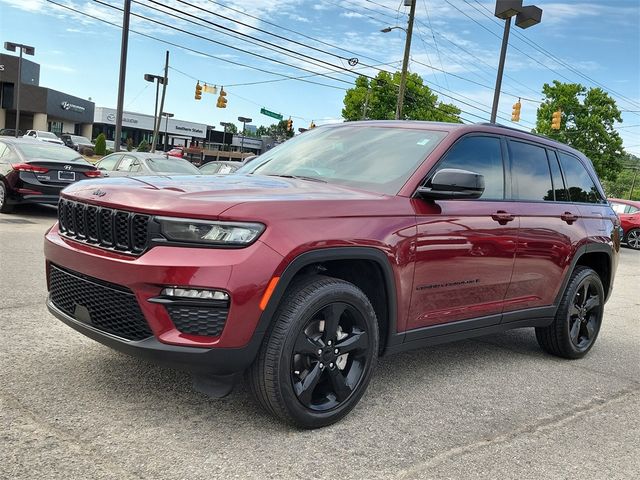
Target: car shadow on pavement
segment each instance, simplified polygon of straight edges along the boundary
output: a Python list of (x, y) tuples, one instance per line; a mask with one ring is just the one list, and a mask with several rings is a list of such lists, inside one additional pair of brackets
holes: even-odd
[(0, 219), (9, 221), (6, 223), (11, 223), (11, 219), (27, 219), (31, 218), (36, 219), (45, 219), (49, 218), (53, 219), (57, 219), (57, 206), (53, 205), (35, 204), (24, 204), (22, 205), (16, 205), (13, 212), (9, 214), (4, 214), (0, 215)]

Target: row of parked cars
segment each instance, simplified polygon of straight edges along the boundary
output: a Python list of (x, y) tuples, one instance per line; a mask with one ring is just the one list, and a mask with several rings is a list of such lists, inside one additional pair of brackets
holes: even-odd
[(151, 175), (181, 175), (226, 174), (234, 171), (242, 164), (238, 162), (211, 162), (204, 165), (200, 170), (186, 160), (161, 154), (141, 152), (118, 152), (106, 156), (94, 165), (83, 158), (76, 149), (67, 148), (64, 144), (39, 140), (30, 137), (22, 138), (0, 137), (0, 213), (10, 213), (16, 204), (27, 203), (57, 204), (61, 190), (74, 182), (88, 178)]

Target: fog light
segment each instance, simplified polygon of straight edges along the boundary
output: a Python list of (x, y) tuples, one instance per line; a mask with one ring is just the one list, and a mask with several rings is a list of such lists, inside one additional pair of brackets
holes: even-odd
[(230, 297), (226, 292), (214, 290), (196, 289), (190, 289), (174, 287), (171, 287), (162, 289), (161, 295), (175, 297), (209, 300), (221, 300), (228, 301)]

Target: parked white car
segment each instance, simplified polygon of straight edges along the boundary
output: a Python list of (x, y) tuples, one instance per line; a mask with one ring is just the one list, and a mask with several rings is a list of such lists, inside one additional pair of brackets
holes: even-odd
[(24, 136), (23, 134), (23, 138), (29, 138), (37, 140), (61, 145), (65, 145), (63, 141), (59, 139), (56, 135), (50, 132), (44, 131), (32, 130), (28, 130)]

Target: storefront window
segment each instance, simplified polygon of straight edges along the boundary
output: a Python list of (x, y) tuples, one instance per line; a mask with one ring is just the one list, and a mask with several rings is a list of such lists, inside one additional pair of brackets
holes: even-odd
[(59, 136), (63, 133), (63, 123), (58, 121), (52, 121), (48, 122), (48, 130), (53, 133)]

